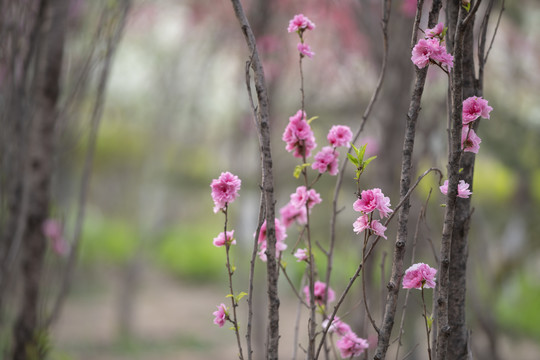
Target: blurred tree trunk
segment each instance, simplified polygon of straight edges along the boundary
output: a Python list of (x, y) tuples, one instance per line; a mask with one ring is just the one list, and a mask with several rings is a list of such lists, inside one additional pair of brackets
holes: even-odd
[[(65, 35), (68, 0), (52, 2), (42, 0), (35, 24), (36, 34), (35, 42), (29, 46), (35, 46), (32, 70), (32, 87), (23, 99), (30, 121), (28, 129), (28, 160), (25, 164), (24, 178), (20, 181), (28, 183), (28, 208), (24, 220), (26, 225), (21, 244), (21, 258), (23, 287), (19, 313), (14, 329), (14, 337), (13, 360), (43, 358), (44, 345), (40, 336), (39, 302), (40, 298), (40, 283), (47, 243), (42, 231), (42, 225), (48, 214), (50, 202), (50, 186), (52, 174), (52, 163), (54, 148), (54, 131), (58, 113), (57, 105), (59, 96), (61, 72)], [(17, 122), (22, 120), (11, 116), (9, 121)]]

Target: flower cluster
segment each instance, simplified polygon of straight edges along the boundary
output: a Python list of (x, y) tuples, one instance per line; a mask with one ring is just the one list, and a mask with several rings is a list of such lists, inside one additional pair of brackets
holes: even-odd
[(447, 53), (443, 38), (444, 28), (444, 24), (440, 23), (433, 28), (425, 31), (426, 36), (424, 39), (420, 39), (413, 49), (411, 60), (420, 69), (432, 63), (439, 65), (439, 66), (446, 65), (448, 69), (453, 68), (453, 57), (451, 54)]
[(313, 189), (308, 189), (304, 186), (299, 186), (294, 193), (290, 195), (290, 202), (280, 209), (281, 223), (287, 228), (295, 221), (301, 225), (305, 225), (307, 222), (307, 211), (312, 209), (314, 206), (322, 201), (320, 195)]
[(403, 288), (407, 289), (416, 288), (414, 289), (431, 288), (435, 288), (435, 275), (437, 270), (424, 263), (417, 263), (408, 268), (405, 273), (403, 280)]
[(306, 119), (306, 113), (299, 109), (297, 113), (289, 118), (289, 122), (282, 136), (282, 140), (286, 142), (286, 149), (289, 153), (294, 150), (293, 157), (302, 158), (310, 156), (311, 152), (317, 145), (315, 142), (315, 138), (312, 130)]
[(488, 119), (490, 118), (490, 112), (494, 109), (488, 105), (488, 101), (481, 97), (473, 96), (463, 101), (462, 120), (463, 125), (462, 132), (461, 146), (465, 152), (469, 152), (478, 153), (481, 141), (471, 126), (471, 124), (480, 117)]
[(218, 326), (222, 328), (229, 316), (228, 314), (228, 310), (225, 304), (221, 303), (218, 307), (217, 305), (218, 310), (212, 313), (215, 317), (214, 320), (214, 324), (218, 325)]
[[(276, 257), (279, 258), (281, 252), (285, 250), (287, 246), (284, 241), (287, 236), (285, 226), (281, 224), (280, 220), (276, 217), (275, 222), (276, 250)], [(267, 261), (266, 248), (267, 250), (267, 224), (265, 220), (261, 227), (258, 238), (259, 250), (258, 254), (261, 260), (265, 262)]]
[[(335, 300), (335, 292), (328, 286), (328, 298), (325, 302), (325, 296), (327, 287), (326, 283), (317, 280), (314, 284), (314, 301), (317, 305), (322, 306), (327, 302), (331, 302)], [(309, 303), (310, 301), (310, 293), (309, 286), (305, 286), (303, 290), (304, 294), (306, 298), (306, 302)]]
[[(357, 336), (351, 329), (349, 325), (342, 321), (341, 321), (339, 317), (335, 317), (330, 326), (328, 330), (331, 333), (335, 333), (341, 337), (336, 343), (337, 346), (343, 359), (347, 359), (358, 356), (364, 352), (369, 346), (368, 341), (364, 339)], [(327, 328), (329, 320), (327, 319), (322, 322), (322, 328)]]
[(348, 126), (340, 125), (333, 125), (326, 138), (331, 146), (326, 146), (314, 156), (315, 161), (313, 162), (312, 168), (322, 174), (326, 172), (333, 176), (337, 175), (338, 171), (338, 161), (339, 153), (336, 148), (341, 146), (345, 147), (349, 147), (353, 136), (352, 132)]
[(214, 214), (221, 210), (224, 210), (227, 205), (235, 200), (238, 195), (241, 185), (241, 181), (238, 177), (234, 175), (229, 172), (222, 172), (218, 179), (213, 180), (210, 185), (212, 190), (211, 195), (215, 205), (214, 208)]
[(389, 208), (390, 204), (390, 199), (384, 195), (378, 187), (373, 189), (362, 191), (360, 198), (354, 202), (353, 207), (354, 210), (363, 213), (353, 224), (353, 230), (357, 233), (367, 230), (371, 231), (375, 234), (382, 237), (387, 238), (385, 234), (386, 227), (378, 220), (373, 220), (372, 212), (377, 209), (381, 217), (384, 218), (394, 211)]
[(312, 58), (315, 53), (313, 52), (308, 44), (304, 43), (303, 34), (305, 30), (312, 30), (315, 28), (315, 24), (310, 20), (302, 14), (296, 14), (289, 22), (288, 31), (289, 33), (296, 32), (299, 36), (301, 42), (296, 45), (301, 57), (308, 56), (306, 57)]
[[(458, 186), (458, 192), (457, 196), (463, 198), (468, 198), (472, 193), (469, 189), (470, 185), (463, 180), (460, 180)], [(447, 194), (448, 190), (448, 180), (445, 180), (444, 184), (443, 185), (439, 187), (441, 192), (445, 195)]]

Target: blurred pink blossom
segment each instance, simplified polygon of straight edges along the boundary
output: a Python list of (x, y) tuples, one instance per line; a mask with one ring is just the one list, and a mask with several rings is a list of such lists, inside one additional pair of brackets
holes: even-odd
[(461, 145), (463, 149), (463, 151), (468, 152), (478, 153), (480, 146), (481, 141), (482, 141), (480, 137), (478, 137), (473, 129), (468, 126), (463, 126), (462, 131), (462, 136)]
[(301, 225), (306, 224), (307, 220), (307, 215), (305, 206), (299, 207), (295, 206), (289, 202), (289, 203), (280, 209), (281, 221), (285, 227), (289, 227), (293, 222), (297, 221)]
[(297, 48), (301, 55), (306, 56), (309, 58), (312, 58), (315, 54), (311, 49), (309, 45), (304, 43), (298, 43)]
[[(469, 189), (470, 185), (463, 180), (460, 180), (458, 186), (458, 192), (457, 196), (463, 198), (468, 198), (472, 193)], [(445, 180), (444, 184), (440, 187), (440, 191), (444, 194), (446, 195), (448, 191), (448, 180)]]
[(453, 68), (453, 56), (447, 53), (445, 47), (440, 43), (439, 39), (432, 38), (430, 39), (420, 39), (414, 47), (412, 51), (412, 55), (411, 59), (414, 64), (419, 68), (423, 68), (428, 65), (432, 61), (438, 61), (441, 65), (445, 65), (449, 68)]
[(310, 20), (302, 14), (297, 14), (289, 21), (288, 30), (289, 33), (299, 31), (303, 31), (307, 29), (309, 30), (313, 30), (315, 28), (315, 24)]
[(358, 217), (356, 221), (353, 224), (353, 231), (358, 234), (363, 231), (370, 228), (369, 218), (368, 215), (363, 215), (359, 217)]
[(336, 342), (336, 346), (339, 348), (340, 354), (343, 359), (349, 359), (361, 355), (369, 346), (368, 342), (364, 339), (359, 337), (353, 332), (349, 332)]
[[(287, 248), (287, 245), (283, 242), (287, 236), (286, 231), (286, 226), (282, 225), (279, 219), (275, 217), (275, 224), (276, 246), (276, 257), (279, 257), (281, 252)], [(259, 246), (259, 252), (258, 254), (261, 260), (265, 262), (267, 261), (266, 251), (267, 247), (267, 225), (265, 220), (262, 225), (260, 231), (258, 240)]]
[(309, 209), (312, 209), (314, 205), (321, 203), (321, 199), (320, 195), (313, 189), (307, 190), (306, 186), (300, 186), (296, 188), (296, 192), (290, 195), (290, 203), (297, 207), (305, 207), (306, 203), (307, 203)]
[(348, 147), (350, 146), (350, 142), (353, 136), (352, 132), (348, 126), (340, 125), (334, 125), (330, 130), (327, 136), (327, 139), (332, 146), (337, 147), (343, 146)]
[(211, 185), (212, 190), (211, 195), (215, 204), (214, 209), (214, 214), (226, 207), (226, 205), (234, 201), (238, 195), (241, 185), (241, 181), (238, 177), (234, 175), (229, 172), (222, 172), (218, 179), (213, 179)]
[(225, 305), (226, 304), (221, 303), (218, 307), (217, 305), (218, 310), (212, 313), (215, 317), (213, 321), (215, 323), (214, 324), (218, 325), (220, 328), (223, 327), (228, 316), (227, 309)]
[(444, 30), (444, 25), (443, 23), (439, 23), (433, 28), (429, 29), (429, 28), (425, 30), (425, 34), (427, 38), (431, 38), (438, 37), (441, 35)]
[(429, 288), (435, 288), (435, 275), (437, 270), (424, 263), (417, 263), (408, 268), (405, 273), (403, 280), (403, 288), (407, 289), (416, 288), (414, 289)]
[(462, 121), (464, 125), (469, 123), (475, 120), (480, 116), (489, 120), (490, 116), (490, 112), (494, 109), (488, 105), (488, 101), (480, 97), (472, 96), (463, 101)]
[[(314, 284), (314, 299), (315, 303), (319, 305), (323, 305), (324, 303), (326, 288), (327, 287), (326, 283), (317, 280)], [(309, 304), (310, 300), (310, 295), (309, 286), (306, 285), (303, 290), (304, 294), (306, 298), (306, 302)], [(335, 293), (329, 286), (328, 291), (328, 303), (335, 300)]]
[(315, 161), (312, 165), (313, 170), (318, 170), (320, 174), (327, 172), (331, 175), (336, 176), (339, 170), (338, 167), (338, 160), (339, 154), (335, 148), (328, 146), (326, 146), (321, 149), (321, 151), (314, 156)]
[(403, 0), (400, 9), (403, 14), (409, 17), (414, 17), (416, 13), (417, 7), (417, 0)]
[[(349, 325), (342, 321), (341, 321), (339, 317), (335, 316), (330, 327), (329, 326), (328, 332), (332, 333), (336, 333), (341, 336), (343, 336), (347, 334), (352, 331)], [(329, 319), (325, 319), (322, 323), (321, 325), (324, 330), (328, 325)]]
[(236, 244), (236, 240), (234, 238), (234, 230), (230, 231), (226, 231), (227, 239), (225, 239), (224, 233), (220, 232), (218, 236), (214, 238), (213, 242), (214, 246), (219, 247), (223, 246), (227, 243), (229, 243), (229, 245), (234, 245)]
[(63, 235), (62, 225), (58, 220), (52, 219), (48, 219), (43, 222), (42, 227), (43, 234), (50, 240), (53, 251), (57, 254), (61, 256), (65, 256), (69, 254), (70, 250), (70, 245), (65, 239)]
[(297, 262), (306, 261), (307, 261), (308, 258), (307, 253), (307, 249), (303, 248), (305, 249), (297, 249), (294, 255), (297, 259)]

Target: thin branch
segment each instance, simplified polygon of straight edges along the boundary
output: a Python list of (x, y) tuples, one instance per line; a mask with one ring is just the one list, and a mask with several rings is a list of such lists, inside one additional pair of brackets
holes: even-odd
[(505, 11), (505, 0), (502, 0), (502, 3), (500, 11), (498, 17), (495, 29), (493, 35), (491, 39), (490, 44), (484, 59), (484, 64), (486, 63), (491, 50), (497, 33), (499, 27), (503, 12)]

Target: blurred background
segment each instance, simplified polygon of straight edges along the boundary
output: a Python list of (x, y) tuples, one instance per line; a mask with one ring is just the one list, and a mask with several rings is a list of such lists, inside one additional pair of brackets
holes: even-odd
[[(248, 263), (258, 214), (260, 175), (258, 143), (245, 84), (245, 64), (249, 54), (229, 1), (205, 0), (135, 0), (131, 6), (110, 72), (87, 200), (85, 219), (71, 291), (51, 332), (51, 359), (119, 360), (124, 359), (237, 359), (233, 331), (214, 325), (212, 313), (228, 294), (224, 249), (213, 247), (212, 240), (223, 228), (223, 214), (214, 214), (209, 184), (225, 170), (242, 178), (240, 197), (230, 207), (229, 229), (233, 227), (238, 244), (231, 253), (236, 267), (235, 291), (247, 291)], [(471, 332), (471, 349), (476, 359), (511, 359), (534, 360), (540, 358), (540, 221), (540, 2), (507, 0), (486, 67), (484, 97), (494, 109), (489, 120), (482, 120), (478, 134), (482, 138), (473, 187), (473, 214), (469, 239), (468, 319)], [(306, 113), (319, 118), (311, 123), (320, 150), (326, 142), (326, 134), (333, 124), (349, 125), (356, 132), (376, 84), (382, 60), (382, 37), (380, 27), (380, 1), (313, 0), (306, 2), (287, 0), (252, 0), (243, 2), (258, 40), (270, 96), (273, 153), (277, 210), (286, 204), (300, 182), (292, 176), (297, 160), (287, 153), (281, 137), (288, 120), (300, 107), (297, 35), (287, 33), (288, 20), (300, 12), (316, 23), (316, 29), (304, 35), (316, 56), (303, 61)], [(68, 244), (75, 229), (78, 196), (92, 122), (91, 111), (101, 50), (93, 36), (104, 13), (115, 1), (71, 1), (63, 80), (66, 89), (73, 89), (83, 71), (88, 72), (88, 87), (62, 123), (53, 182), (53, 216), (62, 223)], [(368, 144), (368, 153), (378, 156), (362, 177), (362, 188), (379, 187), (397, 206), (403, 132), (414, 71), (410, 58), (410, 39), (416, 1), (394, 0), (390, 22), (388, 70), (380, 96), (357, 145)], [(424, 93), (415, 149), (415, 171), (420, 174), (433, 165), (446, 172), (446, 75), (436, 68), (431, 68)], [(415, 261), (435, 264), (434, 252), (438, 253), (444, 211), (437, 176), (428, 175), (413, 196), (410, 239), (405, 266), (412, 264), (412, 242), (416, 242)], [(339, 295), (358, 265), (362, 243), (352, 230), (355, 183), (349, 166), (339, 200), (338, 239), (332, 287)], [(393, 224), (387, 231), (388, 241), (381, 241), (367, 269), (371, 306), (377, 320), (381, 317), (395, 234)], [(410, 292), (399, 358), (420, 359), (426, 358), (419, 293)], [(327, 247), (335, 178), (325, 175), (315, 187), (324, 200), (312, 214), (314, 240)], [(294, 346), (293, 336), (298, 302), (283, 276), (280, 283), (281, 307), (282, 357), (289, 358)], [(359, 281), (338, 314), (362, 336), (376, 342), (375, 333), (364, 317)], [(43, 306), (46, 310), (59, 291), (58, 280), (66, 267), (67, 255), (51, 246), (47, 256), (43, 289), (48, 296)], [(266, 306), (264, 263), (256, 261), (255, 351), (264, 349)], [(291, 280), (299, 287), (305, 264), (297, 263), (289, 250), (293, 249), (300, 231), (290, 227), (284, 257)], [(502, 4), (495, 0), (488, 35), (491, 39)], [(413, 239), (415, 225), (424, 204), (426, 214), (418, 223), (418, 236)], [(317, 254), (321, 275), (326, 267), (323, 253)], [(395, 358), (396, 342), (388, 354)], [(401, 310), (394, 331), (397, 338)]]

